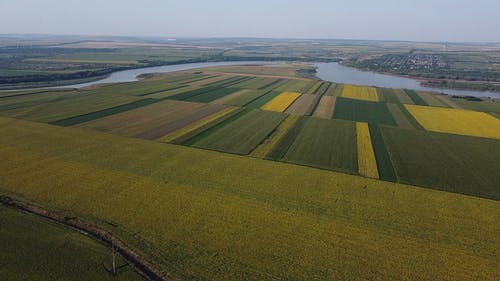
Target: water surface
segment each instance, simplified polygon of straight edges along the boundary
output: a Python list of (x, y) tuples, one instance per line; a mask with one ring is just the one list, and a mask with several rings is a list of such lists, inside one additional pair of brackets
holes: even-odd
[(280, 62), (260, 61), (232, 61), (230, 62), (212, 62), (196, 63), (180, 64), (163, 66), (151, 67), (140, 68), (128, 70), (114, 72), (106, 78), (100, 80), (84, 83), (69, 85), (60, 86), (55, 88), (80, 88), (98, 84), (113, 83), (130, 82), (137, 81), (137, 77), (140, 75), (150, 73), (166, 73), (200, 68), (209, 67), (221, 66), (249, 64), (275, 64)]
[(341, 83), (358, 85), (382, 87), (389, 88), (398, 88), (437, 92), (451, 95), (470, 96), (483, 97), (500, 98), (500, 93), (484, 91), (463, 90), (445, 89), (422, 86), (418, 80), (414, 79), (377, 73), (373, 72), (358, 70), (359, 69), (344, 66), (337, 63), (318, 63), (314, 65), (317, 67), (317, 77), (323, 80), (337, 83)]

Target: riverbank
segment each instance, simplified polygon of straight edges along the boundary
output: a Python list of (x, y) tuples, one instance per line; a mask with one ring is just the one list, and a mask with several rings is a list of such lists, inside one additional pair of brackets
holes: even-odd
[(331, 82), (338, 83), (366, 86), (372, 86), (386, 88), (391, 88), (408, 89), (427, 92), (432, 92), (440, 94), (446, 94), (452, 96), (468, 96), (495, 99), (500, 99), (500, 93), (488, 91), (462, 90), (422, 86), (421, 80), (408, 78), (403, 76), (391, 75), (368, 71), (365, 71), (352, 67), (345, 66), (339, 63), (318, 63), (314, 65), (317, 66), (316, 75), (319, 79)]
[(404, 78), (416, 80), (424, 87), (440, 89), (461, 90), (465, 90), (491, 92), (498, 93), (500, 96), (500, 82), (478, 81), (458, 80), (446, 79), (430, 78), (412, 75), (407, 75), (395, 73), (384, 71), (377, 71), (359, 67), (355, 65), (347, 64), (339, 62), (339, 64), (346, 67), (353, 68), (366, 72), (371, 72), (391, 76)]
[(89, 83), (102, 80), (108, 78), (111, 74), (104, 75), (88, 78), (77, 79), (71, 80), (53, 81), (47, 82), (25, 83), (19, 84), (13, 85), (15, 84), (0, 85), (0, 91), (15, 91), (20, 90), (39, 89), (48, 88), (61, 87), (78, 84)]
[[(445, 94), (452, 96), (468, 96), (495, 99), (500, 99), (500, 93), (488, 91), (460, 90), (432, 87), (423, 86), (420, 80), (404, 77), (359, 70), (359, 69), (344, 66), (336, 62), (321, 62), (319, 63), (311, 63), (316, 69), (316, 74), (309, 71), (302, 74), (312, 78), (317, 78), (326, 81), (337, 83), (379, 87), (407, 89)], [(31, 90), (51, 88), (68, 89), (77, 89), (91, 86), (99, 84), (116, 83), (138, 81), (138, 76), (149, 73), (165, 73), (209, 67), (248, 64), (272, 64), (281, 63), (284, 61), (224, 61), (222, 62), (212, 62), (177, 64), (172, 64), (161, 66), (139, 68), (115, 72), (103, 79), (89, 82), (53, 87), (44, 87), (24, 89), (22, 90)]]
[(500, 84), (495, 84), (484, 82), (479, 81), (475, 82), (469, 81), (444, 80), (426, 80), (428, 79), (420, 81), (423, 86), (440, 88), (445, 89), (457, 89), (468, 90), (485, 91), (496, 92), (500, 93)]

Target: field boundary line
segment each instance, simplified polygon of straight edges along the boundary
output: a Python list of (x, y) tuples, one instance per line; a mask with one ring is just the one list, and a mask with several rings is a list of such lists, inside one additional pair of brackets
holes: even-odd
[(323, 96), (326, 92), (323, 92), (325, 93), (319, 95), (313, 94), (317, 96), (317, 97), (313, 102), (310, 107), (306, 112), (307, 113), (303, 115), (306, 116), (313, 116), (313, 115), (317, 108)]
[(112, 242), (114, 244), (117, 251), (126, 261), (130, 263), (143, 275), (154, 281), (175, 281), (163, 273), (152, 263), (146, 260), (138, 251), (127, 245), (111, 233), (103, 229), (85, 222), (75, 217), (71, 217), (60, 214), (26, 202), (23, 202), (5, 195), (0, 195), (0, 204), (22, 211), (23, 211), (51, 220), (81, 231), (95, 239), (111, 244)]
[(271, 82), (266, 84), (262, 86), (257, 88), (256, 90), (263, 90), (267, 88), (275, 85), (280, 83), (285, 79), (280, 78), (278, 79), (276, 79)]
[(426, 130), (414, 116), (408, 111), (407, 107), (403, 104), (398, 104), (399, 107), (402, 113), (407, 117), (409, 122), (414, 126), (416, 130), (422, 130), (426, 131)]
[(293, 127), (296, 122), (300, 119), (300, 115), (287, 115), (280, 123), (269, 135), (264, 138), (260, 144), (251, 151), (248, 155), (255, 158), (264, 159), (265, 157), (273, 148), (286, 134), (291, 127)]

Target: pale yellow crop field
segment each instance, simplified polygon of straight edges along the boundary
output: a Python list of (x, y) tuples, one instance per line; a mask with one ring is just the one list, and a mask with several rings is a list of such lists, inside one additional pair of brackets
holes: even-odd
[(342, 96), (343, 97), (354, 99), (370, 101), (375, 101), (375, 102), (379, 101), (379, 98), (376, 89), (372, 87), (359, 86), (349, 85), (345, 84), (343, 89)]
[(359, 174), (366, 177), (379, 179), (378, 168), (369, 130), (368, 123), (360, 122), (356, 122), (357, 141), (358, 163), (358, 170)]
[(448, 108), (444, 108), (410, 105), (404, 105), (408, 110), (423, 127), (430, 131), (456, 134), (463, 135), (500, 139), (500, 120), (486, 113), (466, 110)]
[(296, 92), (284, 92), (273, 99), (260, 108), (260, 109), (271, 111), (282, 112), (286, 110), (301, 94)]

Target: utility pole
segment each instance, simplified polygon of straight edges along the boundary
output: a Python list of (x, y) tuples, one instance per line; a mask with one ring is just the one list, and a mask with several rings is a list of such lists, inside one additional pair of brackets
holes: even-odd
[(116, 270), (115, 255), (116, 250), (115, 249), (115, 243), (116, 242), (112, 241), (112, 260), (113, 274), (116, 275)]

